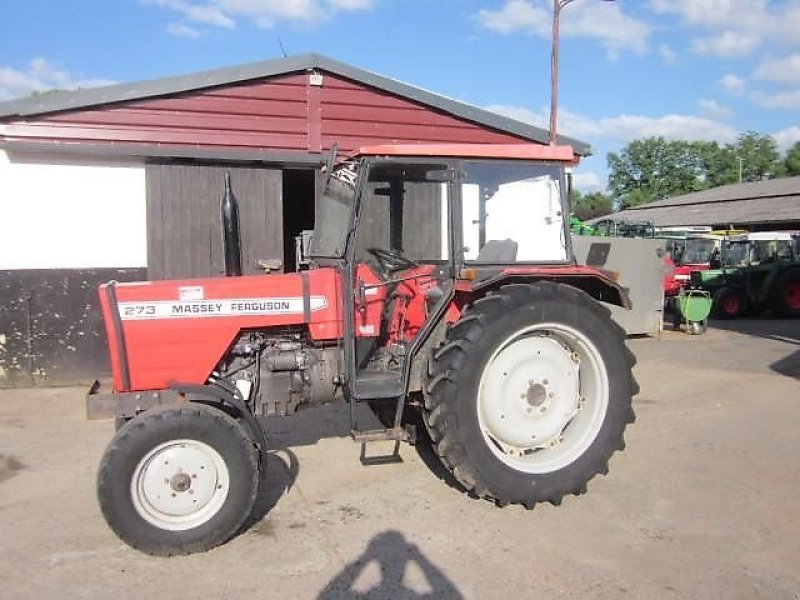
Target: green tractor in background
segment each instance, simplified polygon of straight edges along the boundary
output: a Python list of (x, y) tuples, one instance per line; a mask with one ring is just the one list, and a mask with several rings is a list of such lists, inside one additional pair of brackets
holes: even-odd
[(723, 242), (720, 256), (712, 262), (712, 269), (693, 272), (691, 276), (692, 288), (709, 291), (713, 300), (711, 313), (718, 318), (734, 319), (746, 314), (759, 314), (770, 310), (773, 316), (787, 318), (800, 317), (800, 232), (763, 232), (729, 237)]

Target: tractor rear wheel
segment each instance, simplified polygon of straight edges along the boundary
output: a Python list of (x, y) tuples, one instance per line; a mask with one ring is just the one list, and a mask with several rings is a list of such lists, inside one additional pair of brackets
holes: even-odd
[(445, 341), (430, 357), (426, 390), (426, 421), (438, 455), (457, 480), (474, 495), (494, 500), (499, 505), (515, 503), (531, 508), (540, 501), (559, 504), (565, 494), (583, 494), (588, 481), (598, 473), (606, 473), (609, 460), (614, 451), (624, 449), (623, 433), (627, 424), (635, 419), (630, 400), (639, 391), (631, 372), (635, 359), (624, 343), (624, 331), (611, 319), (609, 311), (585, 293), (573, 287), (546, 282), (504, 286), (472, 304), (448, 330)]
[(712, 304), (712, 311), (715, 316), (721, 319), (736, 319), (740, 317), (744, 309), (744, 298), (741, 292), (733, 288), (727, 287), (723, 287), (714, 294)]
[(98, 474), (98, 499), (105, 519), (119, 537), (133, 547), (149, 554), (166, 556), (204, 551), (224, 542), (234, 535), (251, 512), (255, 501), (259, 479), (258, 455), (247, 431), (232, 417), (209, 405), (193, 404), (146, 411), (122, 426), (111, 441), (102, 459)]
[(788, 318), (793, 318), (800, 317), (800, 270), (789, 270), (780, 275), (775, 286), (771, 304), (772, 311), (776, 316)]

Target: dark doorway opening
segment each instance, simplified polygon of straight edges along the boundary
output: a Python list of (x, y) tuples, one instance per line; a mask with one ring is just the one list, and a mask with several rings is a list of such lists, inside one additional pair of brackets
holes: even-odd
[(300, 236), (301, 232), (314, 229), (315, 201), (315, 170), (309, 169), (283, 169), (283, 221), (284, 243), (284, 272), (296, 272), (296, 246), (295, 239)]

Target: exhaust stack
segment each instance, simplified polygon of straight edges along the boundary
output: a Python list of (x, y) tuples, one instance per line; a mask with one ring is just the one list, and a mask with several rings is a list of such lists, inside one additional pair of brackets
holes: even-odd
[(239, 228), (238, 202), (232, 190), (230, 176), (230, 172), (225, 172), (224, 191), (220, 201), (224, 270), (226, 276), (238, 276), (242, 275), (241, 264), (241, 250)]

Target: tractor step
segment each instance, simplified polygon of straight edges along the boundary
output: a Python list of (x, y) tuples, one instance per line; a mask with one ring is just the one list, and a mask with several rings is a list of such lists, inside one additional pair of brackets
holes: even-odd
[(367, 442), (361, 442), (361, 449), (359, 459), (362, 465), (368, 466), (399, 463), (403, 462), (399, 452), (400, 445), (400, 441), (398, 440), (394, 442), (392, 453), (388, 454), (379, 454), (371, 456), (367, 456), (366, 449)]
[(406, 429), (402, 427), (391, 428), (359, 431), (351, 431), (351, 436), (353, 440), (360, 443), (364, 443), (380, 441), (409, 441), (411, 437)]
[[(369, 466), (373, 465), (397, 463), (402, 461), (399, 451), (400, 443), (404, 441), (414, 443), (416, 435), (414, 429), (409, 427), (392, 428), (360, 431), (351, 431), (351, 436), (355, 442), (361, 442), (361, 450), (359, 459), (362, 464)], [(393, 449), (390, 454), (380, 454), (372, 456), (367, 456), (366, 447), (369, 442), (394, 441)]]

